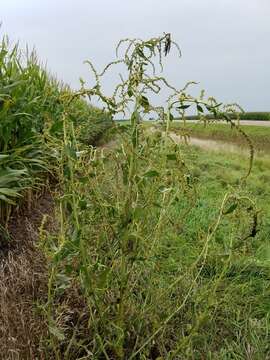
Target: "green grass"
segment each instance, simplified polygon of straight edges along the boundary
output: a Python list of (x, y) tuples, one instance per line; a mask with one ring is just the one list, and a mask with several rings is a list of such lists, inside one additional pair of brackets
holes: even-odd
[[(191, 165), (200, 185), (200, 189), (207, 202), (215, 204), (221, 196), (222, 192), (231, 186), (237, 186), (241, 177), (248, 168), (248, 158), (237, 154), (230, 153), (229, 155), (220, 153), (205, 151), (201, 151), (195, 148), (192, 153), (186, 151), (186, 156), (190, 159)], [(257, 237), (254, 243), (254, 248), (262, 244), (266, 245), (270, 235), (269, 221), (270, 205), (267, 196), (270, 190), (270, 162), (268, 154), (255, 156), (254, 162), (251, 174), (246, 183), (245, 188), (249, 194), (254, 194), (258, 206), (262, 212), (262, 217), (265, 227)]]
[[(269, 244), (270, 236), (270, 206), (268, 201), (270, 172), (270, 160), (266, 157), (256, 159), (252, 173), (245, 187), (246, 194), (253, 194), (260, 211), (260, 230), (255, 238), (250, 238), (243, 242), (232, 234), (232, 223), (224, 221), (209, 247), (209, 253), (198, 287), (191, 300), (195, 304), (188, 311), (192, 323), (203, 313), (205, 317), (200, 328), (191, 338), (189, 353), (191, 359), (196, 353), (198, 357), (213, 359), (234, 359), (251, 357), (255, 359), (266, 358), (269, 354), (268, 338), (270, 309), (268, 300), (270, 293), (270, 248)], [(167, 251), (167, 256), (164, 260), (163, 271), (164, 282), (168, 281), (167, 277), (168, 271), (176, 271), (180, 264), (186, 263), (190, 265), (199, 254), (200, 244), (200, 239), (216, 216), (217, 208), (221, 201), (224, 192), (230, 187), (238, 186), (239, 180), (248, 166), (247, 160), (237, 155), (218, 154), (194, 149), (190, 152), (185, 150), (193, 175), (199, 183), (199, 196), (196, 207), (190, 212), (186, 220), (182, 222), (180, 229), (181, 233), (180, 237), (168, 232)], [(230, 241), (235, 242), (235, 248), (225, 271), (224, 265), (228, 259), (230, 251)], [(215, 280), (224, 271), (222, 279), (215, 294), (212, 287)], [(181, 216), (182, 205), (175, 206), (172, 210)], [(241, 218), (241, 212), (234, 214), (235, 221), (239, 215), (244, 227), (249, 225)], [(252, 348), (250, 355), (244, 347), (248, 344)], [(212, 297), (207, 306), (207, 296)]]

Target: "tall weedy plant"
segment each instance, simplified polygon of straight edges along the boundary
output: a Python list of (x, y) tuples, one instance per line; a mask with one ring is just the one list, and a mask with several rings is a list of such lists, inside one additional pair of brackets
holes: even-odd
[[(83, 82), (80, 91), (69, 99), (64, 118), (64, 134), (61, 157), (59, 162), (63, 193), (59, 200), (60, 233), (48, 239), (46, 246), (51, 266), (47, 307), (46, 305), (50, 335), (49, 348), (56, 358), (127, 359), (151, 359), (162, 358), (175, 359), (179, 356), (191, 355), (193, 341), (217, 298), (219, 286), (230, 264), (234, 238), (244, 230), (235, 225), (230, 230), (230, 254), (224, 267), (214, 278), (210, 288), (206, 283), (200, 287), (203, 272), (207, 264), (210, 246), (224, 218), (231, 216), (231, 223), (235, 224), (234, 214), (240, 209), (256, 219), (257, 211), (253, 202), (236, 189), (226, 193), (216, 214), (216, 218), (201, 238), (192, 263), (186, 263), (184, 258), (169, 273), (166, 284), (158, 275), (163, 259), (167, 258), (172, 237), (180, 240), (179, 229), (183, 227), (190, 213), (196, 206), (196, 181), (184, 159), (180, 145), (175, 143), (170, 136), (170, 124), (176, 111), (185, 119), (185, 110), (193, 104), (201, 114), (206, 110), (236, 126), (213, 98), (205, 100), (203, 92), (198, 99), (187, 94), (188, 83), (181, 91), (172, 86), (161, 76), (156, 75), (156, 58), (162, 70), (163, 57), (169, 54), (173, 45), (180, 55), (179, 47), (171, 39), (170, 33), (145, 41), (138, 39), (120, 41), (117, 47), (117, 55), (125, 44), (122, 57), (110, 63), (99, 74), (91, 62), (87, 61), (94, 75), (95, 85), (88, 90)], [(130, 126), (117, 128), (117, 136), (121, 137), (120, 145), (108, 150), (87, 147), (77, 142), (73, 125), (68, 118), (68, 110), (74, 100), (82, 95), (91, 99), (96, 96), (103, 102), (105, 110), (112, 116), (130, 111)], [(126, 70), (111, 96), (104, 95), (100, 81), (112, 67), (125, 64)], [(145, 130), (141, 120), (144, 114), (155, 110), (166, 122), (165, 131)], [(150, 105), (149, 94), (158, 94), (164, 85), (171, 90), (166, 109)], [(203, 296), (203, 301), (199, 313), (189, 320), (187, 312)], [(192, 323), (189, 327), (179, 329), (178, 323), (183, 321)], [(254, 226), (246, 236), (250, 237), (254, 232)]]

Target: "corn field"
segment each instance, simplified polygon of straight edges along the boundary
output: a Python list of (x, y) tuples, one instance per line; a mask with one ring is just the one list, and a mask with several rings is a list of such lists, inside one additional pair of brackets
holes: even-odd
[[(72, 91), (52, 77), (39, 62), (35, 53), (27, 51), (22, 52), (17, 44), (12, 46), (6, 36), (1, 42), (0, 61), (0, 151), (1, 155), (0, 162), (0, 183), (1, 221), (3, 225), (8, 219), (11, 210), (26, 193), (30, 193), (34, 189), (40, 189), (44, 181), (44, 174), (50, 174), (53, 170), (57, 148), (57, 143), (63, 131), (63, 124), (62, 117), (65, 110), (65, 103), (72, 95)], [(84, 101), (78, 99), (70, 109), (69, 116), (77, 127), (84, 141), (93, 142), (100, 133), (109, 126), (110, 121), (107, 115), (89, 105)]]

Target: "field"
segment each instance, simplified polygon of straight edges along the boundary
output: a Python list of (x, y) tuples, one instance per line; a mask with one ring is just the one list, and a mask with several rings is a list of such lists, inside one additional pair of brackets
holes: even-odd
[[(233, 119), (237, 119), (238, 118), (241, 120), (245, 120), (262, 121), (266, 121), (270, 120), (270, 112), (242, 112), (235, 114), (231, 114), (231, 118)], [(196, 115), (192, 116), (186, 116), (187, 120), (197, 120), (201, 117), (199, 115)], [(209, 119), (214, 119), (214, 116), (208, 115), (206, 115), (206, 118)]]
[[(241, 147), (248, 147), (248, 143), (242, 135), (236, 129), (224, 124), (215, 123), (206, 125), (197, 123), (198, 124), (189, 124), (188, 121), (186, 127), (191, 137), (194, 137), (202, 139), (209, 139), (218, 140), (231, 143), (235, 143)], [(249, 137), (251, 138), (255, 148), (258, 151), (270, 151), (270, 127), (249, 125), (244, 125), (242, 128)], [(184, 127), (177, 122), (172, 125), (172, 129), (177, 133), (181, 132), (179, 128)]]
[[(269, 244), (270, 222), (270, 205), (268, 199), (270, 188), (269, 129), (256, 127), (239, 128), (213, 98), (193, 98), (186, 94), (186, 88), (178, 90), (151, 72), (152, 58), (159, 54), (158, 67), (174, 45), (168, 33), (161, 37), (148, 40), (122, 40), (117, 48), (126, 46), (123, 57), (111, 63), (100, 72), (88, 61), (95, 83), (92, 88), (83, 87), (76, 93), (50, 77), (33, 55), (25, 62), (19, 63), (18, 49), (9, 49), (7, 41), (3, 41), (0, 88), (1, 148), (0, 199), (1, 203), (0, 284), (0, 350), (6, 359), (169, 359), (270, 359), (270, 248)], [(216, 117), (228, 121), (229, 125), (190, 125), (183, 130), (173, 120), (172, 111), (182, 112), (192, 104), (201, 113), (205, 108)], [(188, 144), (188, 130), (193, 136), (245, 145), (248, 151), (210, 151)], [(100, 79), (116, 64), (123, 61), (129, 71), (110, 97), (103, 94)], [(174, 92), (169, 98), (167, 110), (152, 107), (146, 93), (160, 91), (161, 86), (166, 86)], [(164, 119), (164, 126), (150, 124), (141, 121), (142, 115), (154, 110)], [(112, 118), (126, 109), (130, 101), (134, 107), (128, 122), (111, 122)], [(85, 100), (98, 96), (105, 110), (96, 109)], [(180, 134), (187, 141), (177, 142), (171, 134)]]

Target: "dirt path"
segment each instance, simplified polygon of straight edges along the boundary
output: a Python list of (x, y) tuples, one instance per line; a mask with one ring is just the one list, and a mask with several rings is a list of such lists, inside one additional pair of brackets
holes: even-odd
[[(199, 147), (205, 150), (209, 150), (219, 152), (239, 153), (244, 155), (248, 155), (249, 153), (249, 148), (245, 147), (245, 148), (233, 143), (226, 142), (218, 140), (207, 139), (203, 139), (194, 137), (190, 137), (187, 144)], [(172, 131), (169, 133), (169, 137), (176, 143), (180, 143), (185, 144), (185, 139), (181, 136), (176, 134), (176, 133)], [(152, 127), (147, 130), (153, 133), (158, 130), (154, 127)], [(162, 132), (163, 136), (165, 136), (165, 132)]]
[[(213, 140), (209, 139), (202, 139), (194, 137), (191, 137), (188, 142), (191, 145), (197, 146), (206, 150), (219, 151), (223, 152), (238, 153), (249, 154), (249, 149), (247, 148), (243, 148), (235, 144), (230, 143), (226, 142)], [(182, 137), (172, 132), (170, 134), (170, 138), (177, 143), (184, 143), (184, 141)]]

